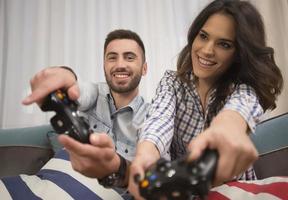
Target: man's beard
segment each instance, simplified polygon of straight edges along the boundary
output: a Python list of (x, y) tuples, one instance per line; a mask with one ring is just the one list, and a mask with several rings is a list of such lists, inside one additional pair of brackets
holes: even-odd
[(106, 72), (105, 75), (106, 81), (108, 85), (113, 92), (120, 93), (127, 93), (132, 91), (137, 88), (139, 84), (141, 79), (141, 75), (140, 74), (136, 74), (131, 80), (127, 86), (121, 86), (120, 84), (116, 85), (113, 83), (112, 78), (110, 79), (108, 78)]

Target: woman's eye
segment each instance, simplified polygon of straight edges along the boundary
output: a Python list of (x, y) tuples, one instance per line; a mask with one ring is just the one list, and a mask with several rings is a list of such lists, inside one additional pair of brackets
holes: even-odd
[(232, 45), (226, 42), (220, 42), (219, 45), (223, 48), (228, 49), (232, 48)]
[(205, 34), (201, 32), (200, 31), (199, 36), (200, 38), (204, 40), (208, 38), (207, 37), (206, 34)]

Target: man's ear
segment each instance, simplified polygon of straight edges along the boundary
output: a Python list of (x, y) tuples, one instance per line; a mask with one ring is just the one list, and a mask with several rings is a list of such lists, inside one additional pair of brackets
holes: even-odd
[(147, 63), (146, 61), (143, 65), (142, 70), (142, 76), (145, 76), (147, 73)]

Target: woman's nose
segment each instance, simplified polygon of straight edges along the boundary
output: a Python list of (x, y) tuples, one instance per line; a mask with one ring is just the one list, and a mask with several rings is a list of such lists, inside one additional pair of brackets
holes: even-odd
[(215, 52), (214, 51), (214, 43), (212, 41), (208, 41), (210, 42), (205, 43), (202, 49), (202, 51), (205, 55), (209, 57), (213, 56)]

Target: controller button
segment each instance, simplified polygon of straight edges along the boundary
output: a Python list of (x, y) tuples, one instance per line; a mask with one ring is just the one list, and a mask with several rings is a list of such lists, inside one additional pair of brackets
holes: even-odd
[(161, 166), (159, 169), (160, 172), (164, 172), (166, 170), (166, 166)]
[(59, 127), (63, 127), (64, 124), (62, 120), (57, 120), (57, 124)]
[(170, 169), (167, 173), (166, 175), (168, 175), (166, 176), (170, 178), (173, 177), (176, 172), (176, 170), (175, 169)]
[(157, 175), (153, 174), (149, 177), (150, 182), (151, 181), (155, 181), (157, 179)]
[(64, 96), (62, 92), (61, 91), (57, 91), (56, 94), (57, 97), (61, 100), (65, 99), (64, 98)]
[(152, 176), (152, 172), (151, 171), (147, 171), (145, 176), (148, 177)]
[(195, 178), (191, 178), (190, 180), (190, 184), (193, 185), (197, 185), (199, 183), (198, 179), (194, 177)]
[(156, 181), (155, 183), (155, 187), (160, 188), (162, 185), (160, 181)]
[(73, 117), (77, 117), (77, 112), (73, 112), (72, 110), (72, 113), (71, 113)]
[(197, 167), (193, 167), (191, 170), (192, 174), (197, 174), (199, 171)]
[(149, 184), (148, 179), (147, 181), (146, 179), (142, 181), (141, 184), (141, 188), (145, 188), (149, 186)]

